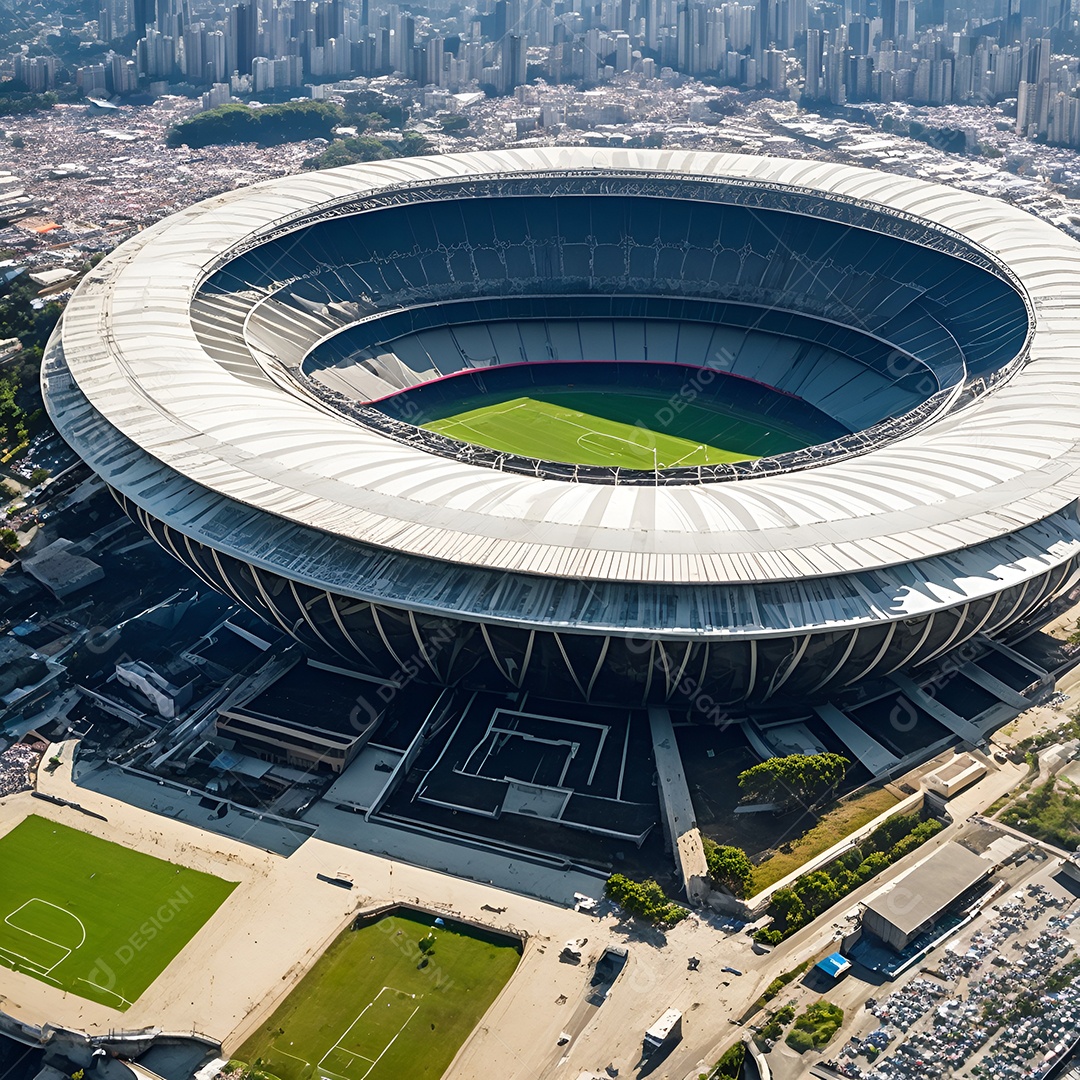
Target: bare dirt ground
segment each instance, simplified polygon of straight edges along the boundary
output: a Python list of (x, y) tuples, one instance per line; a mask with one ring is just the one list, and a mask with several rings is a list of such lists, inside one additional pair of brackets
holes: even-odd
[[(734, 1022), (773, 976), (832, 946), (831, 920), (801, 932), (767, 956), (754, 954), (748, 935), (723, 928), (716, 919), (694, 915), (666, 934), (620, 922), (612, 913), (599, 917), (312, 838), (285, 858), (71, 784), (71, 746), (62, 747), (60, 769), (39, 775), (40, 790), (70, 799), (105, 817), (104, 821), (21, 794), (0, 800), (0, 836), (32, 812), (241, 885), (126, 1014), (77, 998), (24, 975), (0, 968), (0, 1010), (34, 1024), (52, 1022), (91, 1032), (156, 1027), (169, 1031), (199, 1031), (223, 1042), (226, 1054), (235, 1050), (297, 982), (357, 909), (397, 899), (529, 935), (521, 965), (462, 1048), (446, 1076), (455, 1080), (532, 1080), (539, 1077), (576, 1078), (581, 1070), (600, 1071), (612, 1064), (621, 1076), (681, 1080), (704, 1071), (743, 1031)], [(669, 1005), (684, 1012), (684, 1041), (664, 1060), (640, 1065), (642, 1033)], [(961, 821), (1014, 785), (1026, 769), (1010, 765), (994, 771), (955, 801), (954, 817)], [(592, 964), (609, 944), (628, 946), (629, 961), (602, 1006), (587, 1004)], [(580, 966), (559, 960), (562, 944), (572, 938), (588, 938)], [(348, 874), (356, 885), (351, 891), (316, 879), (318, 874)], [(690, 955), (701, 959), (700, 970), (687, 970)], [(560, 1048), (559, 1034), (568, 1028), (572, 1039)], [(947, 828), (934, 841), (942, 842), (953, 833)]]

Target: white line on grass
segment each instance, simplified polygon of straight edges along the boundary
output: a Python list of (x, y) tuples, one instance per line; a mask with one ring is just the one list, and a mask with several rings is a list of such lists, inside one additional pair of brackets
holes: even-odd
[(37, 962), (14, 951), (0, 946), (0, 962), (7, 961), (7, 965), (14, 970), (20, 967), (20, 963), (28, 966), (31, 970), (25, 972), (33, 977), (47, 979), (60, 987), (60, 981), (49, 974), (54, 968), (45, 969)]
[(116, 992), (84, 978), (79, 977), (78, 981), (87, 983), (87, 985), (91, 986), (100, 991), (114, 996), (126, 1007), (130, 1007), (133, 1003), (120, 994)]
[(383, 993), (388, 990), (403, 996), (415, 999), (416, 995), (387, 986), (383, 986), (369, 1004), (364, 1007), (331, 1048), (327, 1050), (319, 1062), (317, 1068), (321, 1070), (326, 1059), (336, 1050), (340, 1048), (343, 1052), (362, 1060), (371, 1062), (368, 1068), (357, 1080), (364, 1080), (374, 1068), (418, 1011), (419, 1005), (415, 1007), (393, 1037), (386, 1045), (376, 1059), (371, 1059), (339, 1046), (341, 1042), (345, 1039), (368, 1010), (373, 1007)]
[[(79, 925), (82, 937), (79, 943), (72, 948), (79, 949), (86, 941), (86, 929), (81, 919), (69, 910), (51, 902), (38, 897), (32, 897), (6, 916), (4, 920), (8, 925), (46, 941), (50, 940), (25, 929), (12, 921), (13, 917), (29, 905), (36, 902), (53, 908), (75, 920)], [(64, 948), (58, 942), (50, 942)]]
[(416, 1006), (390, 1041), (368, 1069), (359, 1080), (364, 1080), (377, 1065), (380, 1060), (390, 1048), (411, 1020), (419, 1010), (419, 1006)]
[[(64, 955), (52, 965), (47, 967), (34, 961), (29, 962), (41, 968), (44, 975), (48, 975), (67, 959), (75, 949), (81, 948), (87, 938), (86, 929), (81, 919), (69, 910), (49, 901), (36, 897), (32, 897), (4, 917), (4, 923), (21, 933), (64, 951)], [(36, 933), (21, 926), (13, 920), (26, 907), (34, 903), (39, 903), (55, 909), (75, 920), (81, 931), (81, 940), (73, 947), (66, 946), (59, 942)]]

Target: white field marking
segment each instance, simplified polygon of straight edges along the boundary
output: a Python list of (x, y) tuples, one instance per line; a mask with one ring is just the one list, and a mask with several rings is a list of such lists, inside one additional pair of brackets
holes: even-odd
[[(4, 923), (21, 933), (64, 951), (64, 955), (49, 967), (30, 961), (34, 965), (41, 968), (41, 973), (47, 976), (68, 958), (75, 949), (81, 948), (86, 939), (86, 929), (81, 919), (67, 909), (41, 898), (33, 897), (26, 901), (4, 918)], [(39, 903), (55, 909), (75, 920), (81, 930), (81, 940), (75, 946), (70, 947), (20, 926), (13, 919), (25, 908), (34, 903)]]
[(62, 985), (59, 980), (48, 973), (54, 968), (45, 969), (37, 962), (10, 949), (0, 947), (0, 962), (6, 962), (13, 970), (21, 964), (26, 965), (30, 970), (26, 972), (35, 978), (47, 979), (58, 986)]
[[(69, 910), (49, 901), (36, 897), (32, 897), (6, 916), (4, 921), (15, 928), (36, 937), (42, 937), (19, 926), (11, 919), (26, 907), (33, 903), (40, 903), (55, 909), (75, 920), (79, 925), (82, 936), (80, 942), (71, 948), (78, 949), (86, 942), (86, 929), (81, 919)], [(51, 942), (61, 947), (65, 947), (56, 942)], [(50, 941), (46, 937), (40, 939)]]
[(131, 1007), (133, 1003), (120, 994), (116, 992), (84, 978), (80, 977), (78, 981), (83, 982), (99, 991), (112, 995), (121, 1001), (127, 1007)]
[(704, 463), (708, 464), (708, 453), (705, 444), (699, 444), (678, 459), (670, 463), (665, 467), (672, 468), (678, 467), (684, 460), (700, 450), (704, 455)]
[[(653, 436), (650, 438), (633, 439), (598, 430), (593, 426), (578, 423), (566, 416), (546, 415), (545, 419), (550, 423), (577, 429), (583, 433), (575, 437), (575, 441), (581, 448), (607, 452), (612, 450), (610, 444), (590, 445), (589, 438), (612, 440), (634, 449), (646, 452), (660, 449), (656, 444), (660, 434), (646, 428), (640, 429), (643, 436)], [(445, 430), (442, 434), (485, 446), (486, 430), (473, 427), (471, 421), (452, 421), (452, 429)], [(699, 464), (714, 464), (710, 460), (709, 447), (705, 444), (697, 444), (674, 462), (661, 464), (661, 468), (674, 468), (699, 451), (704, 452), (704, 458)], [(495, 414), (503, 416), (518, 410), (531, 408), (525, 402), (514, 404), (507, 402), (487, 407), (485, 411), (487, 415)], [(573, 410), (566, 410), (584, 419), (586, 414)], [(746, 456), (736, 458), (723, 460), (744, 460)]]
[[(578, 423), (566, 416), (548, 414), (543, 418), (550, 424), (576, 429), (583, 433), (575, 437), (575, 441), (581, 448), (610, 452), (611, 445), (589, 446), (587, 440), (591, 437), (612, 440), (638, 450), (649, 451), (655, 448), (650, 442), (631, 439), (597, 430), (595, 426)], [(470, 421), (452, 421), (452, 429), (443, 430), (443, 434), (485, 446), (486, 430), (473, 427)], [(523, 409), (532, 409), (524, 402), (513, 404), (507, 402), (488, 407), (486, 411), (488, 415), (496, 413), (501, 416)], [(567, 410), (584, 419), (586, 414), (571, 410)], [(652, 435), (655, 441), (656, 434), (647, 429), (640, 429), (645, 433)], [(464, 430), (464, 435), (457, 432), (458, 427)], [(503, 408), (504, 404), (511, 408)]]
[[(330, 1068), (321, 1063), (317, 1068), (324, 1080), (329, 1080), (329, 1076), (338, 1077), (342, 1080), (361, 1080), (368, 1075), (375, 1062), (371, 1059), (340, 1047), (338, 1047), (335, 1053), (348, 1055), (351, 1060), (341, 1066), (345, 1071), (339, 1071)], [(367, 1067), (360, 1077), (355, 1077), (348, 1071), (352, 1065), (352, 1060), (367, 1063)], [(328, 1054), (335, 1052), (331, 1050)]]
[(387, 1044), (365, 1073), (357, 1080), (364, 1080), (377, 1065), (379, 1061), (390, 1048), (411, 1020), (419, 1010), (419, 1006), (416, 1006), (405, 1021), (403, 1022), (398, 1031)]
[[(593, 431), (577, 437), (577, 443), (580, 447), (606, 453), (610, 453), (619, 448), (610, 446), (612, 442), (622, 444), (637, 451), (651, 451), (657, 448), (642, 444), (642, 443), (606, 432)], [(627, 467), (639, 468), (644, 466), (632, 465)], [(595, 441), (599, 439), (599, 446)], [(608, 440), (607, 444), (602, 440)]]
[(389, 1049), (419, 1009), (418, 1004), (402, 1024), (399, 1029), (374, 1060), (341, 1047), (340, 1044), (348, 1035), (368, 1010), (373, 1007), (383, 993), (389, 991), (407, 997), (415, 998), (415, 994), (410, 994), (392, 987), (383, 986), (369, 1004), (365, 1006), (339, 1038), (335, 1044), (325, 1053), (316, 1068), (321, 1069), (327, 1057), (336, 1050), (340, 1049), (344, 1053), (361, 1060), (370, 1062), (366, 1071), (354, 1080), (364, 1080), (382, 1057)]
[(271, 1047), (274, 1052), (284, 1056), (289, 1057), (305, 1066), (313, 1064), (312, 1063), (296, 1055), (282, 1049), (276, 1044), (276, 1043), (272, 1043)]

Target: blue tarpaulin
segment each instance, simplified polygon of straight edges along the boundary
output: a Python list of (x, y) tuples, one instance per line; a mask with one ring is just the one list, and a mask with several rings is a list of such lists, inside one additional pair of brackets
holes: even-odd
[(837, 979), (851, 968), (851, 963), (838, 952), (834, 952), (817, 963), (815, 967), (833, 979)]

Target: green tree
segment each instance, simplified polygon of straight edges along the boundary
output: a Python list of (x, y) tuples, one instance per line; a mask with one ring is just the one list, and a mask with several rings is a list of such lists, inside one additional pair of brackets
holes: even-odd
[(317, 169), (331, 168), (363, 162), (421, 155), (430, 151), (430, 143), (416, 132), (407, 132), (399, 139), (383, 139), (368, 135), (336, 140), (318, 155), (305, 161), (306, 166)]
[(828, 752), (814, 755), (795, 754), (772, 758), (740, 773), (737, 779), (745, 801), (760, 803), (771, 803), (783, 808), (815, 802), (837, 787), (843, 780), (850, 761), (840, 755)]
[(907, 836), (903, 837), (895, 843), (888, 853), (891, 862), (894, 862), (909, 852), (914, 850), (944, 827), (942, 823), (935, 819), (929, 819), (918, 824)]
[(872, 852), (864, 859), (855, 872), (856, 879), (860, 883), (865, 882), (890, 865), (890, 860), (888, 854), (884, 852)]
[(676, 924), (689, 914), (687, 910), (669, 899), (659, 884), (653, 878), (638, 883), (623, 874), (611, 874), (605, 886), (605, 895), (632, 915), (640, 917), (660, 927), (667, 928)]
[(844, 1013), (842, 1008), (823, 999), (809, 1005), (799, 1017), (795, 1019), (793, 1027), (786, 1040), (787, 1044), (800, 1053), (813, 1048), (819, 1048), (829, 1042), (833, 1036), (843, 1023)]
[(781, 931), (787, 931), (796, 929), (805, 923), (807, 915), (804, 903), (801, 897), (792, 888), (780, 888), (775, 891), (772, 896), (769, 909), (773, 916), (774, 922)]
[(332, 139), (333, 130), (346, 120), (344, 110), (332, 102), (310, 100), (254, 108), (233, 102), (197, 114), (173, 126), (166, 134), (166, 144), (172, 148), (183, 144), (196, 149), (211, 145), (254, 142), (264, 146), (319, 138)]
[(32, 428), (43, 418), (38, 378), (43, 349), (62, 311), (61, 306), (53, 301), (38, 309), (33, 306), (37, 298), (37, 286), (24, 276), (0, 286), (0, 338), (18, 337), (25, 348), (0, 369), (0, 443), (10, 447), (24, 443)]
[(800, 1054), (814, 1048), (814, 1044), (812, 1036), (807, 1032), (798, 1029), (794, 1029), (786, 1036), (785, 1043)]
[(717, 1080), (737, 1080), (742, 1074), (742, 1070), (746, 1049), (745, 1043), (740, 1041), (726, 1051), (720, 1059), (715, 1068), (713, 1075)]
[(706, 860), (710, 876), (714, 885), (727, 890), (737, 897), (745, 897), (752, 885), (753, 873), (753, 866), (747, 854), (740, 848), (729, 845), (718, 845), (708, 840), (705, 846)]
[(918, 812), (904, 815), (893, 815), (872, 831), (860, 845), (864, 857), (874, 851), (889, 851), (903, 837), (907, 835), (919, 824), (920, 818)]
[(839, 889), (832, 877), (825, 870), (818, 870), (799, 878), (792, 887), (792, 891), (799, 897), (809, 917), (807, 921), (815, 917), (839, 898)]

